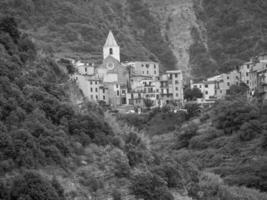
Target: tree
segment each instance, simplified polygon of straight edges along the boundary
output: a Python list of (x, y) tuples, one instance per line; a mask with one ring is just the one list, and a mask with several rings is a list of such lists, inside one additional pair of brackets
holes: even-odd
[(201, 109), (199, 104), (195, 103), (187, 103), (184, 107), (185, 110), (186, 108), (187, 112), (187, 119), (189, 119), (193, 117), (199, 116), (201, 112)]
[(232, 96), (239, 95), (237, 96), (242, 95), (246, 94), (249, 89), (249, 87), (244, 83), (242, 82), (238, 85), (233, 85), (230, 87), (229, 92), (228, 94)]
[(20, 34), (17, 27), (17, 23), (16, 23), (14, 18), (12, 17), (7, 17), (3, 18), (0, 22), (0, 31), (6, 32), (7, 33), (11, 36), (15, 43), (19, 40)]
[(149, 99), (144, 99), (143, 101), (146, 107), (146, 108), (150, 110), (151, 108), (154, 104), (153, 100)]
[(19, 175), (15, 180), (11, 188), (10, 193), (10, 198), (13, 200), (22, 200), (20, 199), (27, 200), (32, 200), (30, 199), (39, 200), (62, 200), (56, 190), (49, 181), (42, 177), (37, 173), (32, 171), (29, 171), (22, 175)]
[(139, 198), (143, 198), (145, 200), (172, 200), (174, 199), (172, 195), (169, 192), (167, 187), (167, 183), (160, 177), (159, 176), (149, 172), (144, 172), (135, 176), (132, 181), (131, 189), (134, 195), (135, 195)]
[(201, 93), (200, 89), (196, 88), (190, 89), (192, 88), (187, 88), (186, 90), (185, 88), (184, 94), (184, 98), (187, 100), (194, 100), (198, 98), (202, 98), (203, 96), (202, 91)]

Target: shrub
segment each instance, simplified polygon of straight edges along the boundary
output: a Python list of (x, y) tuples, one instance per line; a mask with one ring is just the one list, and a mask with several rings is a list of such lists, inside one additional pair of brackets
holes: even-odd
[(179, 148), (184, 148), (189, 146), (189, 143), (192, 138), (197, 135), (197, 128), (198, 128), (196, 124), (192, 123), (191, 124), (187, 124), (185, 128), (184, 126), (181, 130), (181, 133), (178, 133), (177, 137), (176, 148), (181, 149)]
[(201, 113), (200, 105), (195, 103), (189, 103), (185, 105), (184, 108), (185, 109), (187, 110), (187, 119), (189, 119), (200, 115)]
[(122, 196), (120, 192), (117, 190), (113, 190), (112, 194), (113, 200), (122, 200)]
[(135, 166), (139, 164), (144, 162), (145, 152), (145, 147), (141, 140), (141, 138), (135, 133), (131, 133), (126, 137), (125, 142), (125, 151), (127, 155), (129, 161), (129, 165), (131, 166)]
[(10, 199), (13, 200), (27, 199), (44, 200), (62, 200), (56, 190), (49, 181), (39, 175), (38, 173), (29, 171), (24, 174), (17, 177), (16, 178), (13, 183), (10, 190)]
[(180, 176), (179, 168), (175, 163), (171, 163), (167, 162), (163, 164), (159, 166), (158, 166), (153, 169), (153, 173), (157, 174), (159, 176), (164, 179), (167, 183), (167, 185), (168, 187), (183, 188), (183, 182), (181, 174)]
[(80, 177), (79, 178), (79, 182), (84, 186), (88, 187), (91, 192), (95, 192), (100, 189), (103, 188), (104, 184), (103, 178), (101, 177), (97, 177), (98, 174), (94, 174), (92, 170), (92, 172), (88, 170), (84, 170), (79, 173)]
[(0, 181), (0, 200), (9, 200), (8, 188), (6, 186), (4, 182)]
[(253, 189), (249, 189), (244, 187), (235, 187), (223, 186), (221, 187), (220, 188), (219, 195), (218, 195), (221, 200), (227, 200), (232, 199), (239, 200), (243, 200), (247, 199), (252, 200), (263, 200), (267, 199), (267, 194), (265, 193), (261, 193), (258, 191)]
[(216, 127), (224, 130), (225, 134), (231, 134), (240, 130), (241, 126), (246, 122), (250, 121), (251, 120), (256, 120), (259, 116), (259, 111), (256, 107), (249, 104), (241, 101), (236, 100), (234, 101), (222, 101), (218, 103), (215, 107), (213, 115), (213, 122)]
[(149, 172), (146, 173), (142, 172), (142, 173), (135, 175), (132, 181), (132, 184), (130, 188), (133, 194), (138, 198), (142, 198), (145, 200), (174, 200), (173, 196), (169, 193), (166, 182), (163, 179), (156, 175)]
[(252, 120), (248, 122), (244, 122), (244, 124), (242, 124), (239, 131), (238, 131), (240, 139), (242, 140), (240, 141), (249, 141), (255, 138), (257, 134), (261, 133), (262, 131), (262, 127), (260, 121), (256, 120)]

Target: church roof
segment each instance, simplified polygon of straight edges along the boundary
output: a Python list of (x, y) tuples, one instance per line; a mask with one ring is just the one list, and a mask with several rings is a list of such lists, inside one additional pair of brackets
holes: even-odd
[(118, 45), (116, 41), (112, 32), (113, 31), (109, 31), (109, 33), (106, 41), (104, 47), (118, 47)]

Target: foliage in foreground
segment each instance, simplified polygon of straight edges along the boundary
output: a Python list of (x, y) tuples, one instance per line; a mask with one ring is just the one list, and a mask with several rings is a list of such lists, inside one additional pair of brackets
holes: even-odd
[[(184, 126), (176, 132), (176, 143), (174, 148), (178, 149), (181, 155), (185, 155), (184, 159), (195, 163), (202, 169), (209, 169), (213, 172), (222, 176), (226, 184), (238, 186), (245, 186), (257, 189), (263, 191), (267, 191), (266, 178), (267, 169), (266, 160), (266, 148), (267, 120), (266, 105), (259, 105), (250, 103), (240, 99), (232, 99), (218, 102), (207, 115), (198, 122), (191, 122)], [(188, 152), (190, 156), (185, 153)]]

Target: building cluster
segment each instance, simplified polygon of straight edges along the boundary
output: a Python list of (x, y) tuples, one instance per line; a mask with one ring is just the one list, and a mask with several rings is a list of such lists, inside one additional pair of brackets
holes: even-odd
[(142, 108), (147, 106), (146, 104), (149, 100), (151, 106), (162, 106), (170, 102), (174, 102), (178, 105), (183, 104), (183, 73), (179, 70), (166, 71), (164, 74), (160, 73), (158, 62), (147, 61), (143, 62), (142, 61), (122, 62), (120, 60), (120, 48), (115, 39), (111, 31), (110, 30), (107, 39), (103, 48), (103, 62), (98, 67), (92, 63), (77, 61), (73, 62), (77, 72), (72, 77), (77, 83), (85, 96), (91, 101), (100, 102), (104, 102), (108, 105), (115, 107), (123, 105), (131, 105)]
[(212, 77), (211, 77), (204, 81), (197, 83), (191, 83), (191, 89), (196, 88), (200, 89), (203, 95), (203, 99), (198, 100), (204, 103), (214, 102), (215, 100), (224, 98), (229, 92), (231, 86), (236, 85), (245, 84), (248, 88), (248, 97), (256, 96), (265, 102), (267, 99), (267, 55), (263, 55), (253, 59), (249, 62), (247, 62), (240, 66), (236, 69), (227, 73), (222, 74)]

